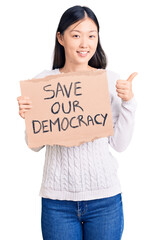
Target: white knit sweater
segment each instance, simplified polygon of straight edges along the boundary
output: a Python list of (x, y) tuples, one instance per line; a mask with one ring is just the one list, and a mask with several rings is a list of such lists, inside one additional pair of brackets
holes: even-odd
[[(51, 146), (47, 145), (46, 150), (44, 168), (41, 188), (39, 194), (41, 197), (54, 199), (79, 201), (82, 200), (89, 200), (103, 198), (113, 196), (121, 192), (121, 186), (117, 174), (118, 165), (117, 160), (110, 152), (108, 144), (110, 144), (112, 148), (119, 152), (124, 151), (128, 146), (132, 137), (134, 126), (135, 111), (137, 106), (137, 104), (134, 96), (130, 101), (124, 101), (117, 96), (116, 87), (116, 80), (120, 79), (119, 75), (112, 71), (106, 69), (107, 73), (111, 105), (112, 115), (114, 126), (114, 135), (109, 137), (100, 138), (93, 141), (84, 143), (79, 146), (67, 147), (56, 145)], [(59, 68), (51, 71), (45, 70), (34, 78), (42, 78), (48, 75), (56, 74), (60, 74)], [(37, 148), (31, 150), (38, 151), (44, 147), (44, 146)], [(25, 138), (27, 143), (27, 137), (25, 133)]]

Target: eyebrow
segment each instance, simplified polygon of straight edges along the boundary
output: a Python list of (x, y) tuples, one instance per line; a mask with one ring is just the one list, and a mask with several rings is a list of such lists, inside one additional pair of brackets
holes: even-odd
[[(73, 30), (75, 29), (71, 30), (70, 32), (74, 31), (78, 32), (82, 32), (78, 30)], [(88, 31), (91, 32), (98, 32), (95, 30), (90, 30), (92, 31)]]

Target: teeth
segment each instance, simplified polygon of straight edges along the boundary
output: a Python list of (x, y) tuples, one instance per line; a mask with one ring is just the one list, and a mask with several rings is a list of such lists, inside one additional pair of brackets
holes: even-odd
[(88, 52), (81, 52), (79, 53), (85, 54)]

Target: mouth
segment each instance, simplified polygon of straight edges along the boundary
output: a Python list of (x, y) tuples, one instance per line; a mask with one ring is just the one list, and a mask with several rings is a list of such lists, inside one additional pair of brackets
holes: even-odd
[(78, 55), (81, 57), (86, 57), (88, 55), (89, 51), (77, 51)]

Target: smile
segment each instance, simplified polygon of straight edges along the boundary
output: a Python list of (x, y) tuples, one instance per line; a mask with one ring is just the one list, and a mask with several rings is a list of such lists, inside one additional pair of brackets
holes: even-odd
[(88, 51), (77, 51), (78, 55), (83, 57), (88, 56), (86, 55), (90, 52)]

